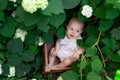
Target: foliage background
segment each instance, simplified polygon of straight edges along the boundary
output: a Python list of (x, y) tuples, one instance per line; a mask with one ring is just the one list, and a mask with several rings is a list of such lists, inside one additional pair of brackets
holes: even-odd
[[(3, 73), (0, 75), (0, 79), (13, 79), (11, 80), (18, 79), (22, 79), (24, 80), (30, 78), (34, 78), (41, 79), (42, 77), (39, 72), (43, 63), (43, 59), (41, 55), (42, 53), (42, 47), (40, 47), (36, 44), (37, 38), (41, 36), (43, 39), (45, 43), (53, 43), (53, 36), (51, 32), (49, 31), (54, 30), (56, 33), (58, 38), (64, 38), (65, 28), (70, 18), (74, 17), (78, 17), (81, 20), (85, 22), (85, 27), (84, 31), (82, 35), (83, 36), (83, 40), (78, 40), (78, 45), (79, 45), (85, 48), (85, 53), (81, 56), (80, 60), (72, 64), (72, 69), (71, 71), (67, 71), (61, 74), (64, 80), (74, 80), (102, 80), (100, 79), (107, 80), (111, 80), (114, 78), (116, 70), (120, 68), (120, 64), (119, 66), (120, 60), (120, 0), (68, 0), (70, 1), (64, 0), (48, 0), (49, 4), (47, 8), (43, 11), (39, 9), (36, 13), (30, 14), (32, 13), (25, 12), (21, 5), (21, 0), (18, 0), (14, 3), (10, 1), (6, 0), (0, 0), (0, 64), (2, 64)], [(21, 39), (13, 39), (14, 35), (17, 28), (19, 28), (27, 31), (27, 35), (24, 42), (21, 41)], [(83, 5), (88, 5), (92, 7), (93, 9), (93, 13), (92, 17), (88, 18), (87, 18), (81, 14), (81, 9)], [(8, 74), (9, 70), (9, 66), (14, 66), (16, 69), (16, 76), (11, 78), (7, 78), (6, 74)], [(14, 11), (15, 13), (15, 18), (11, 15)]]

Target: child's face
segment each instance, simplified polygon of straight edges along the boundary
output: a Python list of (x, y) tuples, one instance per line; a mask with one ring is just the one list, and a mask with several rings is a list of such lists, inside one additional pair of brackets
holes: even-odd
[(66, 34), (69, 39), (77, 39), (80, 35), (82, 32), (81, 25), (80, 24), (76, 22), (72, 22), (68, 27), (67, 25), (67, 29)]

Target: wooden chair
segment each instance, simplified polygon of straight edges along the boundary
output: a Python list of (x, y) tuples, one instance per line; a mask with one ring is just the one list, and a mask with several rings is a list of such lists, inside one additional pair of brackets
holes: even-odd
[[(55, 73), (62, 72), (66, 70), (70, 70), (72, 68), (70, 66), (65, 68), (59, 68), (53, 69), (53, 70), (49, 72), (45, 72), (45, 65), (46, 67), (49, 63), (49, 55), (50, 49), (55, 45), (53, 44), (44, 44), (43, 51), (44, 63), (42, 71), (42, 74), (49, 73)], [(60, 62), (59, 58), (56, 58), (54, 65), (60, 63)]]

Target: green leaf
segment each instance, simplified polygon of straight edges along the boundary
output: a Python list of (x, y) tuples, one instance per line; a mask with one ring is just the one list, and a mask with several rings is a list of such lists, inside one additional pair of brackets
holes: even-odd
[(102, 52), (107, 55), (110, 60), (111, 58), (111, 60), (116, 62), (120, 62), (120, 57), (118, 53), (116, 54), (112, 53), (112, 50), (108, 47), (106, 46), (102, 48)]
[(42, 31), (47, 33), (49, 31), (50, 27), (50, 25), (46, 26), (39, 26), (39, 29)]
[(77, 80), (78, 79), (78, 75), (73, 71), (67, 71), (61, 74), (61, 75), (63, 79), (64, 80)]
[(39, 22), (38, 20), (37, 25), (38, 29), (39, 29), (44, 32), (48, 32), (49, 28), (50, 30), (50, 26), (48, 26), (48, 24), (49, 18), (45, 16), (40, 15), (39, 18)]
[(79, 39), (77, 41), (77, 45), (84, 48), (87, 46), (84, 42), (83, 40)]
[(113, 7), (119, 9), (120, 12), (120, 0), (116, 0), (116, 2), (115, 2)]
[(102, 62), (98, 59), (94, 59), (91, 64), (92, 71), (94, 72), (98, 72), (99, 73), (102, 69)]
[(106, 0), (106, 4), (114, 4), (116, 1), (117, 0)]
[(0, 50), (2, 50), (6, 49), (6, 46), (4, 44), (0, 43)]
[(13, 18), (11, 17), (7, 17), (6, 21), (5, 22), (1, 28), (0, 29), (0, 34), (6, 37), (12, 37), (14, 33), (15, 29), (14, 24), (15, 26), (15, 22)]
[(34, 60), (35, 58), (35, 53), (29, 50), (27, 50), (23, 52), (22, 55), (22, 60), (26, 62), (30, 62)]
[(110, 52), (111, 54), (111, 49), (109, 47), (105, 46), (101, 49), (104, 54), (109, 55)]
[(88, 37), (85, 42), (87, 44), (85, 45), (92, 46), (97, 40), (97, 38), (93, 35), (92, 35)]
[(78, 15), (78, 19), (84, 21), (88, 20), (87, 19), (87, 17), (83, 16), (79, 10)]
[(90, 0), (90, 3), (93, 5), (98, 5), (103, 1), (99, 0)]
[(24, 17), (24, 21), (26, 26), (30, 26), (36, 24), (39, 20), (38, 16), (41, 14), (33, 13), (35, 14), (29, 14), (31, 13), (24, 12), (24, 16), (22, 17)]
[(104, 18), (105, 16), (106, 9), (104, 5), (103, 5), (96, 7), (96, 8), (93, 13), (93, 15), (94, 15), (98, 18)]
[(80, 2), (80, 0), (72, 0), (66, 1), (68, 0), (62, 0), (64, 8), (66, 9), (70, 9), (76, 7)]
[(35, 64), (35, 68), (39, 70), (41, 67), (42, 69), (43, 62), (44, 62), (42, 57), (37, 57), (39, 58), (36, 58)]
[(56, 34), (59, 39), (63, 39), (65, 36), (65, 31), (66, 33), (65, 26), (63, 26), (58, 29)]
[(112, 37), (116, 39), (116, 40), (120, 40), (120, 27), (116, 27), (118, 28), (115, 28), (110, 32), (111, 36)]
[(37, 46), (32, 44), (30, 45), (29, 46), (29, 50), (30, 50), (34, 52), (38, 51), (37, 50)]
[(26, 63), (22, 63), (16, 67), (16, 76), (19, 77), (25, 76), (26, 74), (30, 72), (30, 65)]
[(96, 47), (90, 48), (92, 47), (86, 49), (86, 55), (89, 57), (93, 57), (96, 53), (97, 55), (97, 48)]
[(1, 10), (0, 13), (0, 21), (4, 21), (4, 14)]
[(50, 17), (49, 23), (56, 27), (57, 29), (62, 23), (63, 25), (63, 21), (64, 22), (66, 18), (66, 14), (61, 13), (61, 14), (54, 15)]
[(25, 43), (28, 45), (31, 44), (35, 44), (36, 40), (38, 36), (34, 34), (30, 33), (28, 33), (25, 39)]
[(0, 0), (0, 10), (2, 10), (6, 9), (6, 8), (8, 4), (8, 0)]
[(18, 7), (16, 10), (16, 20), (19, 22), (24, 22), (26, 26), (31, 26), (35, 24), (39, 21), (39, 16), (42, 16), (38, 13), (31, 14), (29, 13), (24, 11), (22, 7)]
[(4, 52), (0, 52), (0, 58), (1, 60), (5, 60)]
[(118, 50), (117, 53), (120, 57), (120, 50)]
[(104, 39), (103, 38), (103, 42), (105, 45), (113, 50), (116, 50), (118, 47), (117, 41), (113, 38), (107, 37)]
[(99, 28), (98, 29), (102, 31), (106, 31), (110, 29), (110, 26), (111, 28), (114, 22), (114, 20), (103, 19), (101, 20), (100, 21)]
[(106, 11), (106, 14), (105, 18), (108, 19), (114, 19), (119, 15), (119, 11), (116, 9), (110, 7), (110, 9), (109, 7)]
[(99, 31), (97, 29), (99, 28), (95, 26), (87, 26), (86, 31), (88, 36), (89, 36), (93, 35), (98, 36)]
[(93, 72), (89, 72), (87, 76), (87, 80), (101, 80), (100, 76)]
[(16, 21), (19, 22), (23, 22), (24, 20), (24, 14), (25, 12), (22, 7), (17, 7), (16, 12)]
[[(8, 75), (9, 73), (9, 66), (6, 64), (2, 64), (2, 72), (3, 70), (2, 75)], [(5, 78), (5, 77), (4, 76), (4, 78)]]
[(89, 4), (89, 0), (81, 0), (81, 3), (79, 4), (84, 5)]
[(110, 59), (115, 62), (120, 62), (120, 56), (117, 54), (109, 53), (109, 55), (107, 55), (109, 59)]
[(84, 69), (86, 67), (87, 63), (86, 59), (84, 58), (80, 63), (79, 65), (78, 63), (78, 67), (81, 69)]
[(61, 0), (50, 0), (49, 3), (48, 7), (40, 13), (42, 13), (42, 14), (47, 15), (51, 15), (53, 14), (51, 13), (56, 14), (64, 13), (63, 5)]
[(16, 38), (18, 39), (13, 39), (8, 41), (7, 46), (8, 51), (14, 53), (19, 53), (23, 51), (23, 44), (20, 38)]
[(8, 58), (8, 65), (10, 66), (14, 66), (15, 67), (19, 65), (22, 61), (21, 57), (19, 55), (15, 54), (11, 54)]
[(42, 38), (45, 43), (50, 43), (48, 44), (52, 43), (53, 44), (54, 43), (53, 38), (53, 36), (51, 32), (47, 32), (49, 33), (44, 33), (42, 34)]

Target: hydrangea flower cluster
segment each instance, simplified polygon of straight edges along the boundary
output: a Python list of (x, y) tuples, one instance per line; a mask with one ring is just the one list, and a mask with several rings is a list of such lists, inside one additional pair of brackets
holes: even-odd
[(46, 0), (23, 0), (22, 3), (22, 7), (23, 7), (25, 11), (32, 13), (37, 11), (37, 9), (41, 9), (44, 10), (48, 5), (48, 1)]
[(21, 38), (21, 39), (24, 43), (25, 37), (27, 33), (25, 30), (22, 30), (18, 28), (16, 31), (14, 38)]
[(93, 9), (91, 9), (93, 8), (88, 5), (84, 5), (82, 8), (81, 13), (82, 15), (87, 17), (88, 18), (92, 16)]
[(15, 76), (15, 67), (10, 67), (9, 72), (8, 78), (9, 77)]
[(15, 3), (17, 1), (15, 0), (8, 0)]
[(43, 39), (40, 37), (39, 36), (37, 42), (38, 46), (40, 46), (44, 44), (44, 43)]
[(61, 76), (60, 76), (56, 79), (59, 80), (63, 80)]
[(0, 76), (2, 73), (2, 65), (0, 63)]

